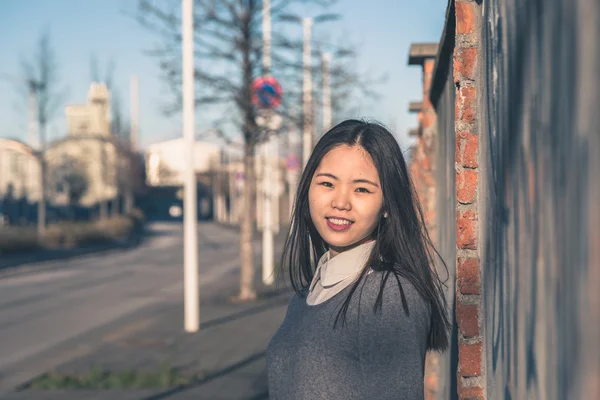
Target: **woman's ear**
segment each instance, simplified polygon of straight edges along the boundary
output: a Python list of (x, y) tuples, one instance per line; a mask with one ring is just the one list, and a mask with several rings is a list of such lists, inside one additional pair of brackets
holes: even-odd
[(383, 213), (383, 218), (388, 218), (388, 214), (387, 211)]

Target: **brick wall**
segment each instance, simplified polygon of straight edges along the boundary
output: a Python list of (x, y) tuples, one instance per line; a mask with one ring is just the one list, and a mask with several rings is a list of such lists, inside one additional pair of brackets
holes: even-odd
[[(412, 45), (409, 56), (409, 64), (421, 66), (422, 73), (422, 102), (411, 103), (410, 111), (418, 112), (418, 128), (413, 130), (416, 135), (416, 140), (412, 149), (409, 169), (424, 215), (425, 222), (430, 235), (435, 241), (437, 224), (436, 209), (436, 184), (435, 175), (436, 171), (435, 146), (437, 142), (437, 117), (429, 98), (430, 91), (437, 50), (437, 43), (423, 43)], [(430, 400), (435, 399), (439, 391), (440, 357), (438, 353), (428, 353), (426, 358), (425, 381), (425, 399)]]
[(479, 227), (479, 207), (478, 194), (479, 172), (479, 143), (478, 104), (477, 97), (480, 86), (477, 73), (477, 66), (480, 38), (477, 20), (479, 7), (474, 1), (456, 0), (455, 5), (456, 22), (455, 30), (454, 69), (453, 73), (455, 86), (455, 125), (456, 147), (455, 158), (456, 180), (456, 266), (456, 316), (458, 327), (459, 358), (457, 375), (458, 399), (484, 399), (485, 382), (483, 378), (484, 358), (481, 313), (481, 281)]
[[(443, 133), (455, 135), (455, 150), (452, 162), (455, 175), (454, 205), (456, 237), (454, 249), (444, 256), (455, 258), (449, 265), (455, 268), (447, 285), (456, 285), (456, 290), (450, 290), (448, 295), (456, 295), (455, 299), (448, 299), (458, 328), (455, 339), (458, 351), (458, 366), (455, 371), (457, 396), (461, 399), (485, 399), (485, 380), (483, 376), (485, 361), (483, 346), (481, 311), (481, 277), (478, 232), (479, 207), (478, 198), (479, 168), (479, 127), (477, 123), (478, 103), (477, 63), (480, 39), (477, 18), (478, 5), (473, 1), (460, 0), (453, 4), (447, 18), (454, 18), (453, 24), (455, 41), (452, 68), (449, 77), (453, 79), (455, 94), (454, 126), (451, 132)], [(437, 145), (440, 140), (437, 127), (437, 115), (429, 98), (436, 61), (431, 52), (418, 58), (413, 53), (423, 52), (424, 44), (415, 44), (408, 63), (421, 64), (423, 72), (423, 99), (419, 117), (418, 135), (412, 153), (410, 169), (425, 216), (427, 226), (436, 246), (444, 245), (444, 238), (438, 234), (437, 197), (436, 186), (446, 182), (435, 182), (442, 175), (436, 172), (437, 151)], [(443, 398), (449, 393), (448, 388), (440, 388), (440, 373), (451, 371), (449, 355), (427, 354), (425, 387), (427, 399)], [(448, 380), (444, 378), (444, 384), (449, 386)], [(443, 170), (450, 165), (442, 165)]]
[[(600, 204), (600, 138), (598, 134), (600, 93), (600, 50), (596, 40), (600, 26), (600, 3), (594, 0), (534, 0), (524, 3), (513, 0), (468, 1), (450, 0), (429, 96), (437, 113), (438, 127), (434, 173), (438, 201), (432, 213), (436, 215), (437, 244), (451, 269), (449, 295), (455, 323), (450, 353), (440, 358), (435, 399), (577, 399), (600, 398), (600, 357), (598, 308), (600, 280), (598, 265), (599, 214), (596, 204)], [(427, 203), (423, 168), (417, 162), (413, 168), (418, 175), (420, 196)], [(425, 156), (429, 148), (417, 140), (416, 155)], [(458, 357), (453, 359), (455, 344)]]

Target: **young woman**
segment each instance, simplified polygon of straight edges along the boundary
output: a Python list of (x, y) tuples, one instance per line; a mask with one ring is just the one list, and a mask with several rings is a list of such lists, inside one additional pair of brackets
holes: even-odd
[(291, 283), (296, 293), (290, 301), (284, 321), (270, 342), (267, 351), (269, 393), (272, 400), (359, 399), (422, 399), (424, 395), (424, 363), (427, 350), (445, 350), (448, 346), (449, 322), (442, 285), (433, 265), (435, 252), (425, 228), (422, 214), (400, 149), (393, 135), (380, 125), (349, 119), (332, 128), (318, 142), (305, 168), (299, 184), (290, 234), (284, 248), (282, 264), (289, 269)]

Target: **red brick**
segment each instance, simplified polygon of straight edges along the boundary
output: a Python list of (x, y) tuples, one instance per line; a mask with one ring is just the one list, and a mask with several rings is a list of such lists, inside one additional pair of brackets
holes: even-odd
[[(461, 106), (458, 101), (458, 97), (456, 100), (455, 98), (455, 118), (458, 119), (460, 111), (460, 106)], [(458, 83), (460, 81), (455, 81), (455, 83)]]
[(461, 131), (457, 133), (457, 149), (461, 146), (463, 147), (463, 151), (461, 152), (457, 150), (457, 160), (462, 167), (473, 168), (477, 168), (478, 166), (478, 136), (472, 133), (468, 132)]
[(477, 213), (470, 210), (465, 212), (461, 215), (460, 211), (457, 212), (456, 218), (457, 240), (457, 247), (461, 249), (468, 249), (477, 250), (477, 244), (476, 236), (477, 228)]
[(424, 212), (424, 218), (425, 222), (428, 227), (429, 234), (432, 238), (436, 237), (436, 236), (431, 226), (433, 224), (436, 222), (436, 214), (435, 210), (428, 210)]
[(423, 66), (423, 73), (425, 76), (430, 75), (432, 74), (435, 66), (435, 59), (433, 58), (429, 58), (425, 60)]
[(478, 311), (477, 305), (465, 304), (457, 301), (457, 306), (456, 313), (458, 326), (460, 331), (465, 338), (470, 338), (475, 336), (479, 334)]
[(456, 117), (457, 121), (463, 121), (471, 124), (475, 121), (476, 105), (476, 91), (475, 87), (459, 87), (456, 100)]
[(475, 80), (477, 68), (477, 60), (478, 48), (458, 48), (455, 50), (454, 67), (454, 74), (458, 79), (467, 80)]
[(435, 186), (435, 178), (433, 174), (430, 170), (426, 170), (422, 176), (423, 182), (424, 187), (430, 187)]
[(476, 198), (478, 179), (478, 172), (474, 170), (466, 169), (461, 170), (463, 171), (457, 172), (456, 177), (457, 200), (463, 204), (470, 204), (474, 202)]
[(436, 116), (434, 113), (430, 112), (420, 112), (419, 115), (419, 120), (424, 128), (427, 128), (433, 126), (433, 125), (436, 121)]
[(413, 160), (410, 166), (410, 173), (415, 186), (420, 185), (420, 169), (417, 163), (417, 160)]
[(475, 377), (481, 375), (482, 355), (482, 346), (479, 342), (478, 344), (463, 344), (459, 345), (459, 372), (461, 376), (466, 377)]
[(455, 2), (456, 22), (456, 33), (461, 34), (466, 34), (473, 33), (475, 28), (476, 16), (475, 5), (474, 3), (458, 0)]
[[(431, 85), (432, 79), (432, 75), (424, 75), (423, 78), (423, 93), (426, 94), (429, 92)], [(425, 95), (424, 97), (426, 97)]]
[(462, 387), (459, 391), (459, 399), (462, 400), (483, 400), (484, 398), (484, 393), (482, 388), (478, 387)]
[(469, 259), (458, 258), (457, 279), (457, 284), (459, 292), (466, 295), (473, 294), (480, 294), (480, 273), (479, 269), (480, 267), (478, 258), (467, 258)]
[(431, 162), (430, 157), (429, 157), (426, 155), (424, 155), (420, 161), (420, 167), (425, 171), (430, 171), (431, 169)]
[(435, 111), (429, 97), (429, 90), (424, 97), (422, 103), (422, 109), (426, 111), (435, 112)]

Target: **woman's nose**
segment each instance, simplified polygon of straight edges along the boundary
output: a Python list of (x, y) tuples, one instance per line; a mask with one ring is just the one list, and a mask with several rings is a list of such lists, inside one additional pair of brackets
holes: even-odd
[(351, 202), (348, 190), (343, 189), (339, 189), (335, 191), (333, 198), (331, 206), (336, 209), (343, 210), (351, 210)]

